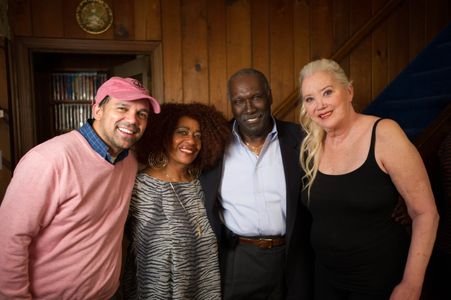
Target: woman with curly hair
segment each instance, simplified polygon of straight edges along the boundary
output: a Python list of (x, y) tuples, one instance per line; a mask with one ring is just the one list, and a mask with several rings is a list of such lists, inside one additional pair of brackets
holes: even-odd
[(200, 172), (213, 166), (221, 156), (230, 138), (230, 129), (223, 115), (212, 107), (198, 103), (186, 104), (169, 103), (161, 105), (161, 113), (150, 118), (149, 125), (140, 143), (136, 145), (137, 159), (147, 166), (137, 176), (133, 192), (126, 229), (130, 243), (128, 247), (123, 285), (123, 295), (125, 299), (220, 299), (221, 295), (217, 243), (207, 217), (204, 205), (204, 196), (197, 176)]

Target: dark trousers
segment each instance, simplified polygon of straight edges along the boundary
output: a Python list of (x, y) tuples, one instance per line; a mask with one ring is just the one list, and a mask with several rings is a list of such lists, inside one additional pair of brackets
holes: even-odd
[(221, 259), (223, 284), (223, 292), (225, 300), (235, 300), (244, 299), (248, 300), (261, 299), (283, 299), (285, 290), (285, 281), (284, 277), (285, 271), (285, 246), (281, 246), (268, 249), (259, 248), (253, 245), (243, 244), (238, 243), (233, 247), (225, 248)]

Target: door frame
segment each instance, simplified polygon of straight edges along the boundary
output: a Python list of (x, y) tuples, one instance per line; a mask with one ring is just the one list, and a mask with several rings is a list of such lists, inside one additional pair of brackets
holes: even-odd
[(75, 53), (110, 54), (144, 54), (149, 56), (151, 60), (152, 84), (151, 89), (154, 96), (162, 102), (164, 89), (163, 82), (163, 67), (162, 46), (160, 41), (124, 41), (102, 40), (65, 39), (35, 38), (15, 38), (12, 42), (11, 63), (11, 110), (13, 130), (12, 142), (15, 150), (12, 155), (12, 168), (27, 151), (34, 147), (37, 143), (35, 109), (35, 102), (32, 57), (35, 52)]

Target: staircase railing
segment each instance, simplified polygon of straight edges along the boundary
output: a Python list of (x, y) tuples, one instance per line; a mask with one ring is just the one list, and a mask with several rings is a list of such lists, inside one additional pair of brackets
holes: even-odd
[[(401, 4), (402, 0), (390, 0), (380, 9), (358, 30), (330, 57), (336, 61), (340, 61), (348, 55), (368, 34), (374, 30), (377, 25), (389, 15), (393, 12), (394, 8)], [(273, 114), (278, 118), (282, 118), (287, 115), (290, 111), (297, 106), (298, 102), (298, 91), (296, 88), (289, 96), (283, 100), (279, 106), (274, 109)]]
[(422, 133), (415, 139), (414, 143), (417, 148), (422, 155), (426, 155), (430, 151), (435, 152), (438, 148), (435, 139), (442, 140), (451, 130), (451, 101), (446, 107)]

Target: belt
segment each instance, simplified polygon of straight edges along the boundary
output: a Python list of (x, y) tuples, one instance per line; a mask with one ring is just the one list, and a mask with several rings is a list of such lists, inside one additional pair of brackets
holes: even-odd
[(274, 238), (258, 238), (260, 237), (255, 238), (243, 237), (239, 236), (238, 238), (238, 242), (244, 244), (248, 244), (253, 245), (260, 248), (269, 249), (275, 247), (281, 246), (285, 244), (285, 239), (284, 237)]

